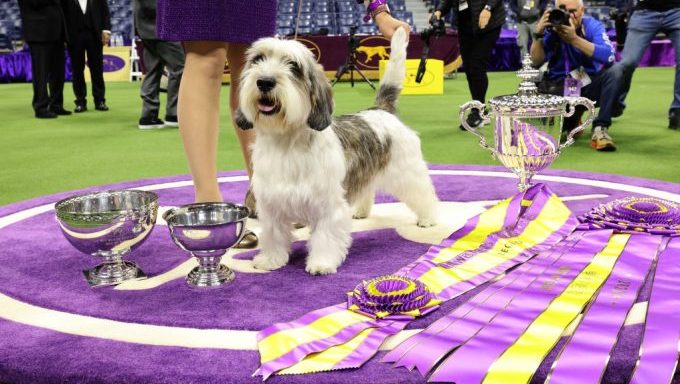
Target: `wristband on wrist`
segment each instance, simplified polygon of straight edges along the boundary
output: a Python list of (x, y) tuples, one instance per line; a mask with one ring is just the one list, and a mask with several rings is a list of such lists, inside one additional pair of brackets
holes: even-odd
[(363, 20), (367, 23), (371, 18), (374, 19), (379, 13), (385, 12), (390, 13), (386, 0), (372, 0), (367, 8), (367, 14)]
[(489, 13), (492, 9), (492, 7), (491, 6), (487, 4), (488, 5), (485, 5), (483, 9), (489, 11)]
[(535, 41), (536, 40), (544, 38), (545, 34), (546, 33), (542, 33), (534, 32), (532, 33), (532, 37)]

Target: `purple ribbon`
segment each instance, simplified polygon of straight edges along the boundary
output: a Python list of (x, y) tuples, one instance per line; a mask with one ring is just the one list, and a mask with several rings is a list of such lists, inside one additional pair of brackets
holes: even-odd
[(508, 305), (513, 298), (540, 276), (565, 253), (573, 248), (577, 241), (583, 236), (584, 232), (577, 232), (547, 252), (542, 253), (510, 273), (444, 317), (436, 321), (424, 330), (402, 343), (383, 358), (382, 362), (395, 362), (395, 367), (403, 366), (410, 370), (415, 367), (424, 376), (450, 351), (456, 348), (472, 337)]
[(659, 236), (641, 235), (632, 235), (609, 277), (601, 289), (599, 294), (588, 310), (582, 321), (555, 363), (550, 379), (550, 384), (575, 383), (600, 383), (619, 332), (643, 284), (663, 239)]
[[(589, 263), (595, 255), (605, 247), (612, 233), (612, 230), (599, 230), (585, 233), (583, 237), (572, 250), (564, 255), (555, 263), (545, 270), (544, 274), (535, 280), (498, 315), (480, 331), (444, 361), (433, 374), (429, 381), (455, 382), (459, 384), (478, 383), (482, 382), (489, 368), (499, 356), (516, 341), (536, 317), (542, 313), (549, 305)], [(458, 328), (465, 322), (477, 322), (477, 310), (473, 314), (458, 322)]]
[[(494, 244), (498, 241), (501, 232), (512, 230), (513, 233), (518, 234), (528, 225), (528, 221), (519, 222), (518, 219), (524, 211), (521, 201), (533, 199), (539, 194), (540, 200), (536, 199), (532, 205), (542, 207), (546, 203), (549, 196), (549, 190), (544, 194), (540, 192), (547, 188), (544, 184), (539, 184), (523, 193), (519, 193), (514, 196), (509, 203), (507, 208), (503, 226), (500, 231), (491, 233), (479, 247), (475, 250), (465, 252), (455, 258), (450, 262), (459, 263), (465, 261), (471, 252), (478, 253), (492, 248)], [(457, 241), (467, 235), (475, 229), (479, 222), (479, 214), (473, 218), (467, 221), (463, 227), (455, 232), (448, 238), (438, 245), (431, 246), (426, 253), (414, 262), (399, 270), (397, 274), (406, 275), (413, 278), (417, 278), (421, 276), (433, 267), (437, 265), (433, 260), (442, 250), (451, 246)]]
[(678, 360), (678, 344), (680, 337), (680, 286), (677, 281), (680, 274), (680, 237), (671, 239), (663, 252), (659, 256), (653, 282), (652, 291), (648, 306), (646, 324), (638, 363), (630, 383), (635, 384), (653, 383), (657, 384), (670, 383), (673, 378)]
[[(535, 220), (544, 207), (551, 195), (545, 185), (541, 185), (532, 192), (533, 202), (531, 206), (527, 208), (521, 205), (522, 196), (528, 198), (521, 193), (511, 201), (506, 218), (504, 229), (487, 237), (482, 245), (475, 250), (463, 252), (454, 259), (439, 265), (453, 268), (478, 254), (492, 249), (497, 242), (507, 238), (513, 238), (522, 233), (533, 220)], [(472, 278), (447, 287), (436, 296), (443, 300), (448, 300), (456, 297), (489, 281), (514, 266), (524, 263), (535, 255), (548, 249), (570, 234), (576, 226), (577, 221), (573, 217), (569, 217), (565, 223), (558, 230), (554, 232), (544, 241), (520, 252), (517, 256), (499, 265)], [(421, 273), (419, 268), (416, 273), (419, 277)], [(410, 277), (415, 277), (412, 273), (408, 273)]]
[(435, 297), (422, 282), (398, 275), (387, 275), (360, 283), (348, 296), (347, 307), (357, 312), (377, 319), (382, 318), (411, 320), (417, 315), (406, 312), (417, 312), (419, 316), (428, 313), (437, 307), (438, 303), (430, 303)]
[(603, 204), (583, 215), (580, 219), (590, 228), (610, 228), (624, 232), (638, 233), (642, 232), (670, 236), (680, 236), (680, 204), (656, 198), (640, 197), (628, 197)]

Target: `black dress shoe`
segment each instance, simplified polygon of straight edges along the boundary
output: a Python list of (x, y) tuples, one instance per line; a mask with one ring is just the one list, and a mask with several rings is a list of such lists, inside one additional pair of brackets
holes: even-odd
[(103, 102), (96, 104), (95, 109), (99, 111), (108, 111), (109, 109), (107, 105)]
[(75, 109), (74, 110), (75, 113), (81, 113), (87, 111), (87, 107), (84, 105), (76, 105)]
[(49, 110), (44, 110), (46, 111), (35, 112), (35, 117), (37, 118), (46, 119), (57, 118), (57, 114)]
[(52, 108), (51, 111), (56, 114), (59, 115), (70, 115), (73, 113), (70, 111), (66, 110), (63, 108)]

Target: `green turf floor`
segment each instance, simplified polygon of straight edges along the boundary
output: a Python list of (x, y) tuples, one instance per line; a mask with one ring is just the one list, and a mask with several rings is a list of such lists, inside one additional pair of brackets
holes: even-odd
[[(48, 194), (91, 186), (152, 177), (187, 174), (188, 170), (177, 129), (140, 131), (137, 127), (141, 103), (138, 93), (139, 83), (108, 83), (107, 88), (107, 103), (111, 109), (108, 113), (95, 111), (49, 120), (34, 119), (30, 105), (32, 96), (30, 84), (1, 84), (0, 91), (0, 205)], [(674, 68), (646, 68), (637, 70), (625, 115), (614, 121), (611, 131), (619, 150), (613, 153), (599, 153), (589, 148), (589, 135), (585, 135), (556, 161), (554, 168), (579, 170), (627, 175), (680, 182), (680, 132), (667, 129), (667, 112), (673, 90)], [(498, 164), (478, 144), (473, 136), (458, 129), (458, 106), (469, 100), (469, 94), (464, 76), (445, 81), (445, 94), (441, 96), (402, 96), (400, 100), (400, 115), (405, 122), (420, 133), (426, 160), (433, 163)], [(360, 83), (353, 88), (342, 82), (334, 88), (336, 114), (352, 112), (371, 106), (374, 93), (366, 84)], [(222, 170), (243, 169), (243, 163), (228, 116), (228, 108), (224, 107), (221, 115), (222, 129), (220, 140), (219, 163)], [(516, 92), (518, 79), (510, 72), (490, 73), (489, 96)], [(71, 84), (67, 82), (65, 91), (66, 109), (72, 109)], [(228, 90), (224, 86), (222, 105), (226, 106)]]

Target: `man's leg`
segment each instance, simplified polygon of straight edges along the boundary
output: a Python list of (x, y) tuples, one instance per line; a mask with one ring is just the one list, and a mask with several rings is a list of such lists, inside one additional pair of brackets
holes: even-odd
[(597, 102), (599, 107), (599, 112), (593, 123), (593, 127), (591, 135), (591, 146), (599, 151), (608, 152), (615, 151), (616, 147), (612, 138), (608, 133), (608, 129), (611, 124), (611, 112), (616, 99), (621, 77), (621, 72), (612, 67), (597, 74), (591, 76), (592, 83), (582, 89), (582, 96)]
[(626, 41), (621, 61), (615, 65), (618, 66), (617, 70), (621, 71), (622, 80), (617, 108), (625, 108), (625, 100), (630, 89), (633, 74), (639, 63), (645, 51), (661, 27), (661, 12), (646, 10), (638, 10), (633, 13), (630, 19)]
[(528, 44), (531, 31), (531, 28), (529, 24), (525, 22), (520, 22), (517, 26), (518, 35), (517, 38), (517, 44), (520, 49), (521, 59), (528, 53)]
[(139, 128), (158, 128), (163, 126), (158, 121), (158, 115), (160, 102), (159, 97), (160, 82), (164, 67), (156, 49), (161, 42), (153, 40), (143, 40), (144, 49), (143, 54), (144, 66), (146, 70), (140, 89), (140, 94), (142, 101), (142, 107), (141, 118), (139, 124)]
[[(73, 90), (75, 97), (75, 101), (76, 107), (80, 106), (85, 109), (87, 103), (86, 99), (87, 95), (87, 89), (84, 76), (85, 64), (85, 47), (83, 41), (84, 32), (77, 35), (70, 37), (69, 46), (68, 46), (72, 69), (72, 80)], [(76, 112), (80, 112), (78, 108), (76, 108)]]
[(184, 68), (185, 57), (184, 52), (180, 44), (175, 42), (160, 42), (158, 46), (158, 52), (162, 59), (165, 63), (168, 70), (167, 98), (166, 109), (166, 123), (171, 126), (173, 122), (177, 123), (177, 105), (179, 88)]
[(50, 109), (61, 114), (64, 110), (63, 105), (63, 90), (65, 78), (64, 70), (65, 56), (63, 42), (56, 42), (51, 44), (50, 65), (50, 78), (49, 82), (50, 100)]
[(32, 69), (32, 75), (33, 97), (32, 104), (36, 117), (47, 115), (49, 103), (49, 97), (47, 89), (48, 75), (49, 43), (29, 43)]
[(101, 40), (101, 36), (96, 35), (90, 31), (85, 32), (87, 36), (86, 42), (87, 56), (87, 63), (90, 70), (92, 85), (92, 93), (96, 108), (102, 110), (106, 110), (109, 108), (101, 108), (101, 105), (105, 103), (105, 84), (103, 76), (103, 46)]
[(670, 107), (669, 116), (669, 128), (674, 129), (680, 129), (680, 9), (675, 9), (664, 13), (663, 24), (663, 30), (671, 40), (675, 51), (676, 64), (676, 68), (674, 88), (674, 96)]

